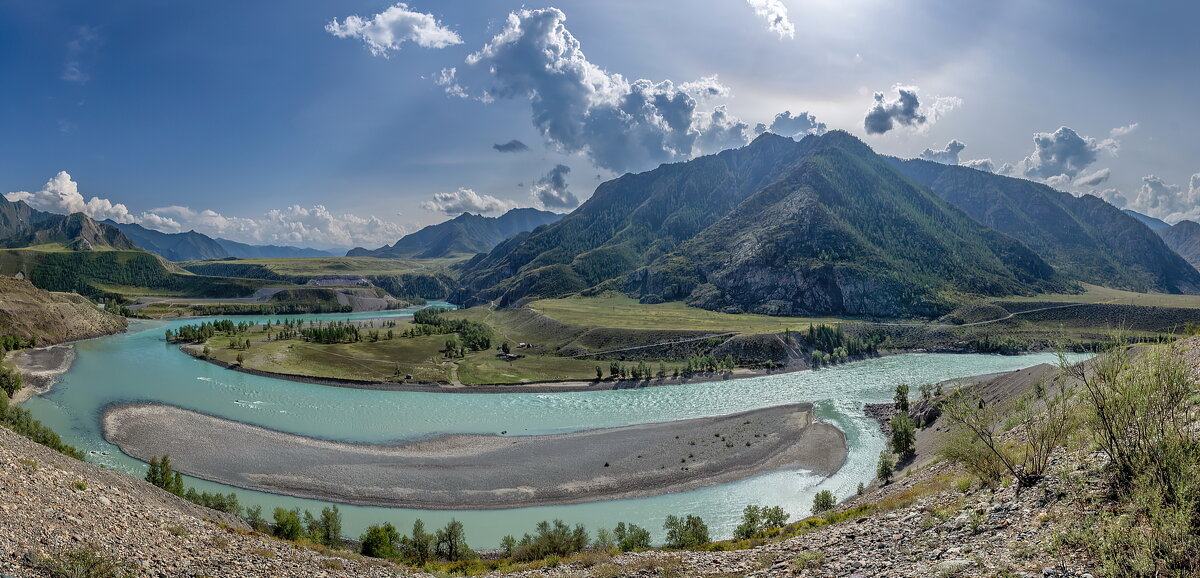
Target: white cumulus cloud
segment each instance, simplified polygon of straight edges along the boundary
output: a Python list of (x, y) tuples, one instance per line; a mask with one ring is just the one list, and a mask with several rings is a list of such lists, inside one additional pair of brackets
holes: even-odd
[(61, 214), (84, 213), (97, 220), (110, 220), (121, 223), (135, 223), (167, 234), (193, 230), (209, 235), (247, 243), (345, 247), (360, 245), (379, 245), (393, 242), (407, 231), (402, 225), (372, 217), (366, 218), (351, 214), (334, 214), (321, 204), (307, 208), (295, 205), (282, 209), (274, 209), (257, 218), (226, 216), (212, 210), (196, 210), (181, 206), (167, 206), (139, 213), (132, 212), (123, 204), (96, 196), (86, 199), (69, 173), (61, 171), (36, 192), (19, 191), (4, 194), (9, 201), (24, 201), (36, 209)]
[(374, 55), (387, 57), (389, 52), (399, 50), (404, 42), (411, 42), (426, 48), (442, 48), (463, 43), (460, 36), (455, 32), (442, 24), (432, 15), (411, 10), (405, 3), (398, 3), (367, 19), (353, 14), (340, 22), (335, 18), (326, 25), (325, 30), (331, 34), (340, 38), (357, 38), (364, 42)]
[(79, 191), (78, 185), (67, 171), (61, 171), (47, 182), (41, 190), (35, 192), (19, 191), (7, 193), (5, 197), (10, 201), (24, 201), (32, 207), (39, 210), (61, 214), (84, 213), (98, 220), (110, 219), (117, 222), (126, 223), (136, 222), (137, 218), (130, 212), (124, 204), (114, 203), (108, 199), (94, 196), (87, 200)]
[(502, 213), (517, 207), (517, 202), (502, 199), (486, 194), (480, 194), (469, 188), (460, 188), (456, 191), (435, 193), (432, 200), (423, 202), (421, 206), (427, 210), (439, 212), (449, 215), (457, 215), (465, 212), (482, 213)]
[(728, 95), (729, 89), (714, 76), (680, 84), (669, 81), (631, 80), (606, 70), (587, 59), (578, 40), (567, 30), (565, 13), (555, 8), (522, 10), (509, 14), (501, 31), (466, 60), (469, 65), (486, 70), (493, 81), (481, 100), (506, 99), (528, 100), (531, 104), (533, 124), (551, 147), (562, 153), (584, 153), (596, 166), (618, 172), (646, 169), (660, 163), (687, 159), (702, 152), (715, 152), (721, 147), (744, 145), (750, 133), (749, 126), (718, 105), (704, 110), (706, 101)]
[(785, 38), (794, 38), (795, 28), (788, 16), (788, 10), (781, 0), (747, 0), (748, 4), (752, 7), (756, 15), (766, 20), (769, 31), (777, 33), (781, 39)]

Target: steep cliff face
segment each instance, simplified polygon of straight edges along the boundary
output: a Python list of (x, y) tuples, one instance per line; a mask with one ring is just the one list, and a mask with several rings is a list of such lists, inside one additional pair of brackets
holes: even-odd
[(18, 336), (25, 339), (31, 339), (38, 345), (46, 345), (116, 333), (124, 330), (128, 324), (125, 318), (99, 309), (90, 301), (78, 295), (70, 293), (53, 293), (36, 288), (30, 282), (0, 275), (0, 334)]

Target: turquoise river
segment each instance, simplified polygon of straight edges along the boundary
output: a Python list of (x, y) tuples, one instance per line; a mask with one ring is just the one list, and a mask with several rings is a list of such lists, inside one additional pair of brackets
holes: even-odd
[[(564, 506), (482, 511), (422, 511), (341, 505), (346, 535), (357, 536), (370, 524), (388, 521), (405, 530), (417, 516), (436, 527), (455, 517), (464, 522), (472, 547), (494, 547), (503, 535), (529, 532), (537, 521), (556, 518), (594, 528), (629, 521), (649, 528), (660, 540), (662, 522), (668, 514), (694, 513), (706, 519), (715, 538), (729, 537), (745, 504), (781, 505), (796, 518), (806, 515), (814, 493), (827, 488), (841, 498), (854, 492), (858, 484), (870, 480), (884, 441), (876, 424), (863, 413), (863, 403), (889, 402), (898, 383), (916, 384), (1011, 370), (1057, 361), (1053, 353), (1018, 356), (951, 354), (909, 354), (889, 356), (824, 369), (717, 382), (627, 390), (554, 393), (472, 394), (371, 391), (305, 384), (233, 372), (193, 358), (164, 342), (164, 330), (196, 321), (134, 321), (126, 333), (76, 343), (77, 360), (52, 391), (27, 401), (25, 407), (69, 442), (89, 454), (88, 460), (139, 477), (147, 467), (103, 440), (99, 417), (109, 403), (160, 402), (282, 431), (328, 439), (370, 443), (389, 442), (443, 433), (499, 433), (530, 435), (712, 416), (795, 402), (814, 402), (817, 417), (844, 430), (851, 450), (844, 467), (831, 478), (821, 479), (802, 471), (781, 471), (689, 492), (646, 498)], [(277, 506), (320, 510), (326, 503), (243, 490), (191, 478), (186, 483), (203, 491), (237, 492), (243, 505), (261, 505), (267, 516)], [(304, 319), (337, 319), (411, 315), (411, 310), (364, 314), (305, 315)]]

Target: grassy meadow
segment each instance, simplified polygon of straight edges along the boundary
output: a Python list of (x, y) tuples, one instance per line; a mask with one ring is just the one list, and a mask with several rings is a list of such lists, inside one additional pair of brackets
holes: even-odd
[(655, 304), (643, 304), (622, 294), (610, 293), (601, 296), (538, 300), (529, 305), (531, 309), (563, 323), (585, 326), (636, 329), (702, 330), (723, 332), (732, 331), (744, 333), (774, 333), (805, 328), (810, 324), (834, 324), (851, 320), (837, 317), (780, 317), (752, 314), (728, 314), (691, 307), (681, 302), (670, 302)]

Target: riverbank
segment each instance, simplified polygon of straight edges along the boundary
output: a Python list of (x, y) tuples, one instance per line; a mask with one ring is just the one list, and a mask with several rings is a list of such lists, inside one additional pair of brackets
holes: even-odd
[(284, 433), (158, 403), (109, 406), (103, 417), (104, 437), (128, 455), (144, 461), (168, 453), (175, 468), (192, 476), (247, 489), (348, 504), (446, 510), (475, 510), (570, 504), (661, 495), (736, 481), (766, 472), (787, 469), (805, 469), (826, 477), (840, 469), (849, 451), (844, 433), (830, 425), (813, 421), (811, 404), (792, 404), (722, 416), (536, 436), (478, 435), (445, 435), (393, 445), (368, 445), (336, 442)]
[(12, 353), (9, 358), (15, 368), (22, 376), (24, 387), (13, 396), (12, 403), (19, 404), (35, 396), (48, 392), (64, 373), (70, 369), (76, 357), (74, 345), (66, 344), (17, 351)]
[(690, 378), (680, 377), (653, 378), (642, 380), (566, 380), (505, 384), (458, 385), (442, 382), (406, 382), (372, 381), (299, 375), (267, 371), (251, 368), (202, 355), (202, 346), (191, 344), (180, 345), (181, 351), (198, 359), (229, 370), (252, 375), (293, 382), (344, 388), (383, 391), (441, 393), (481, 393), (486, 394), (509, 393), (558, 393), (582, 391), (601, 391), (635, 389), (664, 386), (714, 382), (750, 378), (806, 370), (807, 366), (774, 370), (766, 370), (739, 368), (729, 371), (696, 373)]

